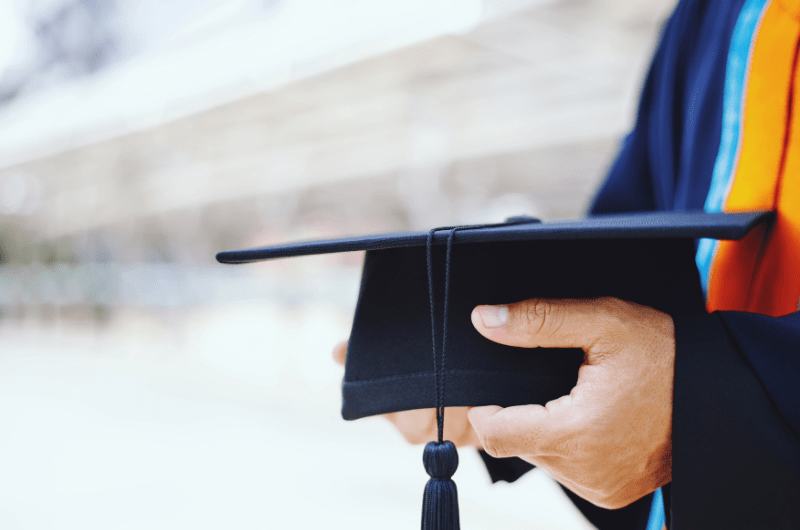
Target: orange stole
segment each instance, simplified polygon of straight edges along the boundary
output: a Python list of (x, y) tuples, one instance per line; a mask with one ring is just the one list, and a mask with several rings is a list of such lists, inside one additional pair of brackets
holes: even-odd
[(723, 210), (729, 212), (769, 209), (777, 211), (776, 221), (770, 227), (759, 227), (741, 241), (721, 241), (710, 269), (707, 302), (708, 310), (741, 310), (774, 316), (780, 316), (797, 311), (800, 304), (800, 72), (797, 65), (800, 40), (800, 0), (773, 0), (765, 13), (753, 47), (744, 110), (742, 139), (734, 179)]

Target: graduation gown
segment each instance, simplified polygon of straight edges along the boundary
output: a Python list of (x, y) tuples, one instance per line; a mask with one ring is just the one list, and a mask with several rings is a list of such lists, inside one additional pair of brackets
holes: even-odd
[[(698, 241), (697, 261), (707, 296), (708, 316), (676, 317), (676, 353), (673, 414), (673, 482), (663, 489), (668, 528), (681, 530), (699, 528), (800, 528), (800, 241), (800, 89), (800, 73), (797, 66), (800, 37), (800, 0), (681, 0), (667, 23), (642, 91), (637, 119), (591, 208), (592, 214), (703, 209), (710, 212), (775, 209), (776, 221), (738, 242)], [(653, 496), (649, 495), (622, 510), (603, 510), (567, 492), (584, 514), (598, 529), (645, 529)], [(519, 459), (495, 459), (482, 454), (493, 480), (513, 481), (532, 467)]]

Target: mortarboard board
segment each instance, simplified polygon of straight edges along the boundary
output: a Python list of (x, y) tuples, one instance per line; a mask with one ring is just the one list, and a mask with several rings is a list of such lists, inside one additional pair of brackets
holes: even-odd
[(302, 242), (217, 254), (221, 263), (247, 263), (278, 258), (351, 251), (366, 251), (359, 297), (346, 355), (342, 415), (348, 420), (389, 412), (436, 407), (440, 442), (427, 444), (424, 461), (431, 478), (427, 486), (423, 506), (423, 529), (458, 528), (455, 485), (449, 480), (458, 464), (453, 445), (442, 440), (444, 406), (461, 406), (542, 404), (569, 393), (575, 383), (584, 352), (544, 349), (522, 356), (515, 348), (488, 341), (472, 327), (470, 315), (476, 305), (506, 304), (532, 298), (588, 298), (610, 296), (652, 307), (668, 314), (705, 312), (704, 296), (694, 259), (696, 238), (739, 240), (758, 224), (771, 218), (771, 212), (735, 213), (661, 212), (599, 216), (575, 221), (540, 222), (528, 217), (512, 218), (501, 224), (439, 228), (426, 232), (399, 233)]

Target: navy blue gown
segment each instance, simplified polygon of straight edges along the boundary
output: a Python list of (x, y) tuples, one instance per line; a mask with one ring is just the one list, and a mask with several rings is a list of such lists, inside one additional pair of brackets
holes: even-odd
[[(698, 318), (676, 318), (676, 358), (673, 415), (673, 482), (663, 490), (668, 528), (679, 530), (701, 528), (800, 528), (800, 312), (776, 318), (749, 313), (720, 311)], [(707, 204), (723, 129), (723, 96), (731, 42), (743, 9), (752, 9), (757, 2), (741, 0), (682, 0), (669, 20), (643, 87), (637, 119), (592, 206), (591, 214), (649, 211), (702, 210)], [(625, 508), (611, 511), (598, 508), (567, 491), (571, 499), (597, 528), (645, 530), (652, 500), (650, 495)], [(494, 459), (482, 454), (493, 480), (513, 481), (532, 467), (519, 459)]]

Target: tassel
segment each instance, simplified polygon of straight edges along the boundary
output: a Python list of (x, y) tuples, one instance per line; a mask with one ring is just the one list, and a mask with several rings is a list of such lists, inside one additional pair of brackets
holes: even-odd
[(426, 471), (431, 477), (425, 487), (423, 501), (421, 530), (459, 530), (459, 514), (456, 483), (451, 479), (458, 466), (458, 455), (455, 445), (449, 441), (429, 442), (424, 449), (423, 460)]
[[(421, 530), (459, 530), (460, 526), (456, 484), (451, 479), (458, 466), (458, 456), (455, 445), (449, 441), (443, 441), (444, 431), (445, 396), (445, 356), (447, 340), (448, 307), (452, 246), (455, 234), (458, 230), (541, 222), (536, 218), (524, 217), (509, 218), (506, 223), (495, 225), (448, 227), (436, 228), (430, 231), (427, 238), (426, 253), (429, 299), (431, 315), (431, 329), (435, 392), (436, 398), (436, 416), (438, 432), (438, 442), (428, 442), (424, 450), (423, 461), (426, 471), (431, 477), (427, 483), (424, 491)], [(441, 357), (436, 356), (436, 336), (432, 249), (434, 234), (440, 230), (449, 230), (447, 241), (445, 261), (445, 277)]]

